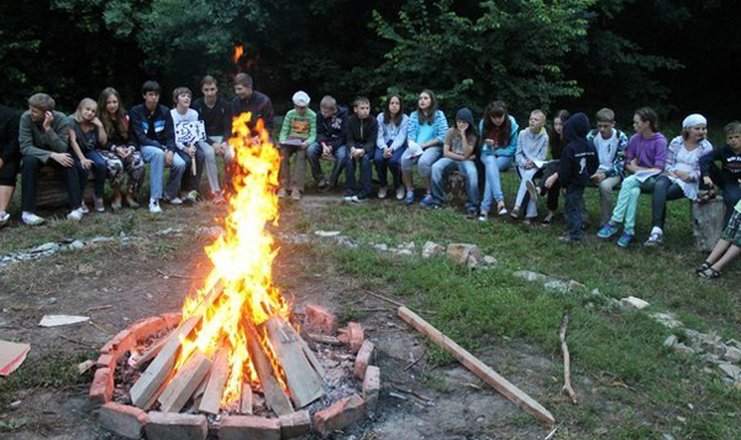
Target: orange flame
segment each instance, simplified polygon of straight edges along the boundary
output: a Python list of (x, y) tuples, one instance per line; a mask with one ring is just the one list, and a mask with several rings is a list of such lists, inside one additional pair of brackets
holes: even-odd
[(234, 64), (238, 64), (240, 59), (244, 53), (244, 46), (241, 44), (236, 44), (234, 48), (234, 52), (232, 58), (232, 60)]
[[(278, 220), (278, 201), (275, 191), (278, 185), (280, 154), (270, 141), (269, 135), (260, 119), (252, 130), (247, 126), (252, 114), (244, 113), (234, 120), (234, 136), (229, 140), (236, 152), (237, 170), (234, 177), (235, 194), (229, 199), (230, 211), (225, 220), (225, 233), (205, 249), (214, 266), (203, 287), (194, 298), (186, 300), (183, 310), (182, 321), (201, 312), (201, 325), (191, 338), (183, 341), (182, 349), (175, 367), (179, 369), (195, 349), (211, 356), (223, 345), (229, 348), (229, 375), (221, 403), (223, 408), (240, 400), (242, 383), (258, 384), (258, 379), (247, 348), (248, 332), (244, 325), (258, 326), (273, 316), (288, 318), (289, 306), (272, 283), (272, 263), (277, 253), (272, 237), (265, 228), (267, 224)], [(224, 291), (216, 302), (205, 310), (197, 308), (201, 301), (219, 281)], [(277, 363), (267, 338), (259, 338), (274, 367)], [(278, 377), (279, 382), (285, 387), (285, 378)]]

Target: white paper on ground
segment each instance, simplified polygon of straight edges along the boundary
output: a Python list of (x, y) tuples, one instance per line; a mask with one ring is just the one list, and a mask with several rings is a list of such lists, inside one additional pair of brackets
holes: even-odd
[(28, 344), (5, 341), (0, 340), (0, 376), (6, 376), (13, 372), (22, 364), (25, 359), (27, 354), (30, 350), (30, 345)]
[(317, 230), (314, 234), (320, 237), (332, 237), (336, 236), (340, 234), (340, 231), (327, 231)]
[(39, 323), (39, 326), (46, 327), (51, 327), (67, 325), (75, 324), (87, 321), (91, 318), (83, 316), (63, 315), (44, 315)]

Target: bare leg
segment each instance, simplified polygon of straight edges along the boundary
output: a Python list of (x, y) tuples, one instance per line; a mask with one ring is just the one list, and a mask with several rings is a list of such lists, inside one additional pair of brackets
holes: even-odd
[(13, 186), (0, 186), (0, 212), (6, 212), (11, 200), (13, 196), (15, 187)]
[(728, 249), (722, 256), (721, 258), (714, 263), (711, 267), (719, 272), (721, 271), (726, 264), (730, 262), (738, 256), (741, 252), (741, 248), (735, 245), (731, 245)]
[(719, 239), (712, 251), (710, 255), (706, 258), (706, 262), (713, 264), (717, 262), (726, 252), (730, 245), (730, 241)]

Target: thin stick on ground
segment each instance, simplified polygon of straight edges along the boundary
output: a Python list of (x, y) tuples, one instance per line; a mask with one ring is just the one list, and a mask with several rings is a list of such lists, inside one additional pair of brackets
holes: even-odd
[(563, 354), (564, 368), (564, 382), (563, 391), (568, 394), (573, 404), (577, 404), (577, 399), (576, 394), (571, 384), (570, 363), (570, 355), (566, 339), (566, 334), (569, 321), (569, 317), (568, 313), (564, 313), (563, 322), (560, 329), (560, 334), (561, 346)]
[(187, 279), (195, 279), (197, 278), (193, 276), (183, 275), (173, 274), (169, 274), (165, 272), (160, 269), (157, 269), (157, 272), (164, 277), (172, 278)]

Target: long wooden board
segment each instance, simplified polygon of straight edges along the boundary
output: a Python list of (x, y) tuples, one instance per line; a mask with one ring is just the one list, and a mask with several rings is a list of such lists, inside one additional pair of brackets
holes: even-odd
[(166, 388), (160, 396), (158, 400), (161, 406), (159, 411), (166, 412), (179, 412), (190, 398), (208, 373), (212, 366), (212, 361), (205, 355), (197, 350), (183, 365), (169, 383)]
[(420, 332), (428, 336), (437, 344), (453, 355), (458, 361), (501, 394), (525, 411), (551, 426), (555, 424), (555, 420), (551, 413), (540, 404), (459, 345), (450, 339), (441, 332), (406, 307), (402, 306), (398, 310), (398, 315), (406, 322)]
[(247, 330), (247, 341), (249, 353), (263, 389), (264, 396), (267, 406), (273, 410), (278, 415), (288, 414), (294, 411), (293, 407), (289, 398), (273, 375), (273, 369), (257, 338), (257, 332), (251, 324), (245, 323)]
[(217, 352), (205, 391), (198, 407), (199, 411), (210, 414), (218, 414), (220, 409), (220, 405), (229, 372), (228, 359), (228, 352), (226, 348), (222, 348)]
[(266, 322), (271, 343), (279, 360), (279, 364), (285, 372), (287, 384), (291, 392), (291, 398), (296, 408), (302, 408), (324, 395), (322, 378), (305, 355), (299, 336), (291, 326), (281, 318), (273, 317)]

